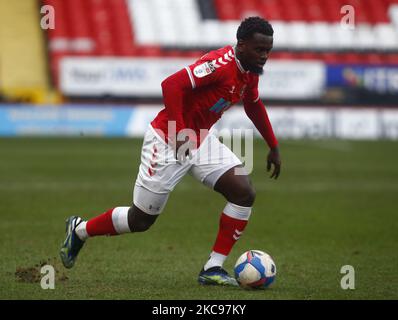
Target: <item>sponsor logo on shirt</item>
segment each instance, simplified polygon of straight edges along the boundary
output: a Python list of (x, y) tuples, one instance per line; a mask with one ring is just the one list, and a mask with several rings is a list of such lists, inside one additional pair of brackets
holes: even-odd
[(210, 110), (216, 113), (221, 113), (221, 114), (230, 108), (231, 104), (232, 105), (230, 101), (228, 101), (223, 98), (220, 98), (210, 109)]

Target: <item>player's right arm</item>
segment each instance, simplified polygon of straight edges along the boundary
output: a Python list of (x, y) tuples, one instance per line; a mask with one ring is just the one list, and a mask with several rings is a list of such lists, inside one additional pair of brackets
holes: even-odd
[(183, 93), (187, 90), (191, 90), (191, 83), (188, 75), (186, 70), (182, 69), (165, 79), (161, 84), (164, 103), (168, 116), (168, 121), (176, 121), (176, 131), (178, 132), (185, 128), (185, 123), (183, 117)]
[[(173, 74), (164, 80), (161, 84), (164, 103), (168, 118), (169, 121), (175, 121), (176, 125), (176, 134), (187, 127), (186, 126), (183, 115), (183, 102), (184, 92), (208, 85), (219, 81), (221, 72), (215, 72), (215, 68), (212, 67), (211, 62), (199, 60), (195, 63)], [(178, 141), (174, 142), (176, 151), (187, 141)], [(169, 141), (174, 139), (169, 135)]]
[(185, 127), (183, 116), (183, 98), (184, 92), (212, 84), (219, 81), (223, 73), (222, 68), (216, 69), (210, 61), (198, 60), (198, 61), (175, 73), (164, 80), (161, 85), (164, 102), (168, 115), (169, 121), (172, 120), (176, 121), (177, 131), (178, 132)]
[(177, 139), (177, 134), (182, 130), (186, 128), (183, 115), (183, 95), (185, 90), (191, 90), (191, 84), (187, 73), (184, 68), (165, 79), (161, 84), (164, 104), (168, 117), (168, 121), (174, 121), (176, 132), (168, 132), (168, 142), (174, 149), (176, 159), (179, 159), (189, 155), (189, 147), (186, 151), (183, 155), (179, 154), (180, 147), (190, 141)]

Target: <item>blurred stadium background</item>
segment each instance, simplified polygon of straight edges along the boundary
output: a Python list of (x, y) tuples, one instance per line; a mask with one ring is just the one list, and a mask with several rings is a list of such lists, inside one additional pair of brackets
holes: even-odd
[[(1, 254), (0, 298), (24, 298), (223, 299), (398, 299), (397, 217), (398, 167), (398, 0), (4, 0), (0, 0), (0, 169)], [(246, 249), (259, 249), (270, 252), (276, 260), (279, 272), (274, 289), (264, 293), (218, 288), (207, 290), (196, 285), (196, 275), (207, 256), (216, 233), (218, 213), (225, 204), (223, 199), (187, 177), (175, 190), (162, 217), (148, 233), (110, 239), (99, 238), (88, 244), (75, 268), (65, 274), (57, 259), (51, 261), (57, 265), (57, 290), (42, 290), (29, 274), (50, 257), (56, 257), (63, 237), (64, 219), (73, 213), (90, 218), (113, 206), (130, 204), (132, 184), (136, 177), (143, 134), (149, 122), (162, 107), (160, 82), (167, 76), (193, 61), (210, 49), (236, 43), (235, 33), (241, 19), (252, 15), (262, 15), (274, 25), (274, 48), (260, 83), (260, 92), (282, 147), (283, 168), (281, 178), (275, 183), (264, 175), (265, 142), (255, 139), (255, 155), (252, 179), (258, 193), (252, 221), (225, 266), (230, 271), (236, 258)], [(218, 128), (254, 128), (239, 105), (230, 109), (217, 124)], [(342, 290), (340, 268), (346, 264), (354, 265), (357, 275), (357, 290)], [(50, 9), (54, 7), (55, 29), (41, 28), (51, 25)], [(354, 8), (354, 25), (344, 24)]]
[[(0, 95), (2, 102), (0, 110), (0, 135), (36, 134), (141, 135), (147, 123), (162, 106), (160, 83), (165, 77), (199, 57), (208, 50), (235, 43), (235, 33), (240, 20), (249, 15), (260, 15), (271, 21), (275, 30), (275, 46), (260, 85), (260, 91), (279, 137), (382, 138), (396, 139), (398, 135), (397, 97), (398, 93), (398, 1), (394, 0), (169, 0), (42, 0), (26, 0), (13, 2), (1, 0), (1, 18)], [(228, 126), (239, 117), (242, 110), (235, 108), (219, 126)], [(50, 27), (47, 6), (54, 8), (55, 28), (42, 30), (40, 22)], [(352, 8), (354, 15), (347, 26), (347, 15)], [(250, 122), (242, 122), (241, 127), (251, 127)], [(34, 105), (41, 108), (27, 108)]]

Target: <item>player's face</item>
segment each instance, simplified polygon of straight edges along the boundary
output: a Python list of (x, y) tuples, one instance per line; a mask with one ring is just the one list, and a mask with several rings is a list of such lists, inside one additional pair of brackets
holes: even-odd
[(261, 75), (263, 72), (263, 68), (266, 62), (273, 47), (273, 37), (269, 36), (259, 33), (255, 33), (250, 39), (246, 40), (239, 40), (238, 47), (240, 52), (240, 56), (239, 58), (242, 65), (245, 69), (250, 71)]

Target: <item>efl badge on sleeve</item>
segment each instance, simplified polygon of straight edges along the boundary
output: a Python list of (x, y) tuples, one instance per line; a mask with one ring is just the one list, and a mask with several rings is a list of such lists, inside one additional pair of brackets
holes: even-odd
[(215, 71), (215, 68), (211, 62), (205, 62), (195, 67), (193, 71), (194, 75), (198, 78), (202, 78), (210, 74), (214, 71)]

